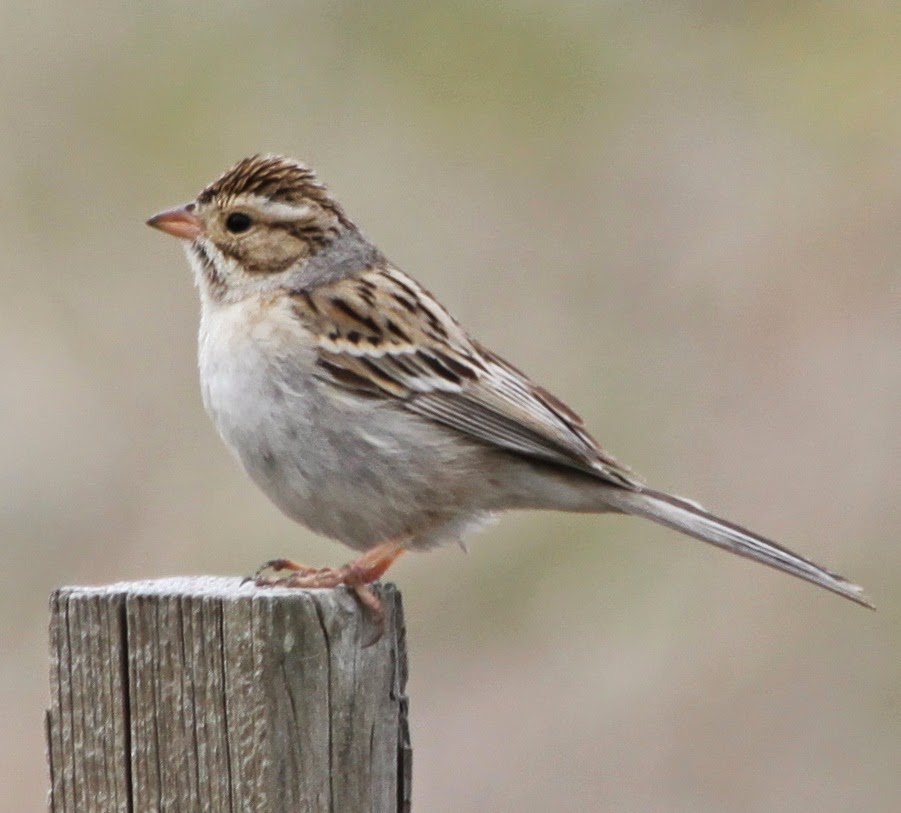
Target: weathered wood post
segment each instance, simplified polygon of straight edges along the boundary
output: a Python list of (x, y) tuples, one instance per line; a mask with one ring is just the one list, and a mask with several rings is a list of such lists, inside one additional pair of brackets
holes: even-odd
[(50, 813), (232, 812), (237, 813), (406, 813), (410, 810), (411, 756), (407, 722), (405, 633), (400, 595), (391, 584), (379, 588), (386, 614), (385, 634), (375, 646), (362, 647), (371, 629), (352, 594), (345, 590), (260, 589), (232, 578), (172, 578), (96, 587), (63, 587), (51, 596), (51, 700), (46, 722), (51, 786), (49, 804)]

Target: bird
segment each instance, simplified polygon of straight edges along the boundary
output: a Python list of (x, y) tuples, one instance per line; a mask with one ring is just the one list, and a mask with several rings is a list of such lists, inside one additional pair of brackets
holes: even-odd
[(498, 514), (515, 508), (635, 515), (798, 577), (866, 607), (873, 606), (858, 585), (765, 537), (711, 513), (694, 501), (652, 488), (609, 453), (590, 434), (581, 418), (557, 397), (475, 339), (424, 287), (393, 264), (358, 228), (308, 165), (282, 155), (259, 154), (244, 158), (203, 189), (192, 202), (153, 215), (146, 224), (182, 240), (200, 296), (198, 364), (203, 403), (224, 442), (259, 488), (291, 519), (360, 553), (341, 568), (314, 568), (286, 558), (265, 562), (252, 578), (258, 586), (350, 587), (380, 626), (384, 619), (380, 601), (371, 587), (406, 550), (427, 550), (457, 540)]

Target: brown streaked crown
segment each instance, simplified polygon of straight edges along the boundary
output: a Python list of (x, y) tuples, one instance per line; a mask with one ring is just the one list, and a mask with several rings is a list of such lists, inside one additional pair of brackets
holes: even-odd
[(311, 200), (332, 213), (344, 224), (347, 220), (340, 206), (330, 195), (324, 185), (319, 182), (314, 171), (298, 161), (283, 156), (258, 154), (241, 160), (201, 192), (197, 199), (198, 203), (207, 203), (214, 200), (224, 200), (246, 195), (254, 195), (267, 198), (275, 202), (296, 203)]

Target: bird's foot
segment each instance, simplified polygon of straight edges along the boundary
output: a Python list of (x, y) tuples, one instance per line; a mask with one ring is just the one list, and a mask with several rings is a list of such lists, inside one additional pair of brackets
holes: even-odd
[[(333, 588), (344, 584), (354, 591), (358, 601), (373, 621), (375, 632), (363, 647), (372, 646), (383, 636), (385, 616), (381, 601), (370, 585), (381, 577), (405, 549), (404, 541), (391, 540), (375, 546), (356, 559), (340, 567), (334, 568), (313, 568), (288, 559), (274, 559), (263, 564), (247, 581), (252, 581), (258, 587), (315, 588)], [(274, 575), (286, 571), (287, 575)]]

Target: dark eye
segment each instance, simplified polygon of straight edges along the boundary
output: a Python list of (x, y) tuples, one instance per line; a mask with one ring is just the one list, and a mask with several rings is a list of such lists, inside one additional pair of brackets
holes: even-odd
[(225, 223), (226, 229), (230, 232), (237, 234), (247, 231), (252, 226), (252, 220), (250, 216), (243, 212), (232, 212), (227, 217)]

